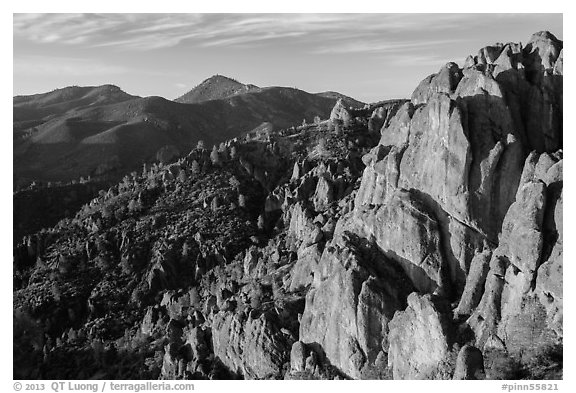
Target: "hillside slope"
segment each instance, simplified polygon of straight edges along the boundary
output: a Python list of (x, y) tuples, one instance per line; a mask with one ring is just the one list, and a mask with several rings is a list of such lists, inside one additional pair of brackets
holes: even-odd
[(327, 91), (325, 92), (315, 93), (315, 95), (327, 98), (336, 99), (334, 100), (342, 99), (343, 103), (348, 107), (356, 108), (360, 108), (364, 106), (366, 104), (353, 98), (337, 92), (331, 91)]
[(176, 147), (176, 151), (183, 155), (201, 139), (210, 146), (240, 135), (257, 127), (266, 122), (278, 129), (301, 123), (303, 118), (312, 121), (315, 116), (327, 117), (336, 100), (317, 96), (295, 89), (275, 87), (257, 89), (223, 99), (213, 100), (192, 104), (177, 103), (158, 97), (134, 98), (109, 104), (106, 100), (95, 101), (88, 105), (87, 95), (76, 94), (55, 100), (51, 94), (30, 98), (20, 97), (16, 99), (15, 112), (19, 111), (24, 103), (35, 110), (35, 115), (28, 117), (29, 121), (40, 113), (52, 114), (32, 127), (22, 129), (15, 125), (14, 138), (14, 175), (16, 179), (31, 179), (49, 181), (67, 181), (83, 176), (99, 176), (104, 174), (119, 176), (141, 167), (142, 163), (156, 161), (156, 155), (160, 149), (169, 146)]
[(58, 89), (47, 93), (24, 96), (15, 96), (13, 99), (13, 110), (14, 122), (39, 121), (46, 117), (60, 115), (70, 110), (77, 110), (85, 107), (111, 104), (133, 99), (138, 97), (127, 94), (118, 87), (113, 85), (104, 85), (102, 86), (93, 86), (83, 87), (75, 86)]

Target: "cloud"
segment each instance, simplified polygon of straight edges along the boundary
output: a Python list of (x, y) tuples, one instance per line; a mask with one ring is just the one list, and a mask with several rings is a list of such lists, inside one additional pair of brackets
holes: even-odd
[[(45, 44), (82, 45), (97, 47), (109, 47), (143, 51), (176, 46), (186, 42), (202, 47), (255, 45), (282, 41), (288, 39), (310, 45), (318, 45), (317, 53), (334, 53), (351, 39), (358, 41), (378, 39), (391, 34), (400, 37), (404, 32), (444, 30), (473, 23), (473, 17), (465, 14), (436, 14), (432, 16), (423, 14), (219, 14), (14, 14), (14, 38)], [(374, 50), (375, 46), (365, 49), (369, 51)]]
[(84, 41), (103, 38), (121, 30), (127, 18), (121, 14), (110, 14), (106, 15), (90, 14), (14, 14), (13, 18), (14, 38), (20, 38), (39, 43), (51, 43), (74, 44), (79, 43), (79, 36)]
[(478, 32), (486, 28), (487, 21), (502, 27), (514, 23), (531, 23), (541, 17), (537, 15), (489, 14), (371, 14), (13, 14), (15, 50), (19, 50), (19, 44), (25, 41), (48, 46), (60, 46), (76, 48), (100, 48), (110, 52), (138, 51), (143, 52), (169, 48), (176, 48), (189, 51), (206, 48), (250, 48), (254, 47), (277, 48), (292, 44), (304, 55), (317, 56), (350, 54), (364, 54), (383, 57), (398, 65), (411, 65), (410, 58), (418, 55), (419, 64), (431, 64), (433, 58), (439, 54), (452, 56), (451, 47), (478, 39)]
[(364, 41), (354, 39), (344, 40), (338, 45), (329, 45), (324, 47), (320, 47), (314, 50), (314, 53), (321, 54), (330, 54), (353, 53), (361, 52), (364, 53), (368, 52), (383, 53), (394, 53), (419, 50), (433, 50), (437, 47), (451, 45), (463, 41), (460, 39), (436, 40), (420, 41), (388, 41), (383, 38), (379, 40), (368, 40)]

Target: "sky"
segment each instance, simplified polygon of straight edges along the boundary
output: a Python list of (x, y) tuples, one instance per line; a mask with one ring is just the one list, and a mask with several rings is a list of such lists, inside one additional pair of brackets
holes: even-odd
[(563, 14), (222, 14), (13, 14), (13, 96), (45, 92), (72, 85), (88, 86), (114, 83), (128, 93), (143, 96), (157, 95), (170, 99), (177, 98), (212, 75), (218, 74), (260, 86), (281, 86), (294, 87), (310, 92), (337, 91), (365, 102), (373, 102), (384, 99), (408, 97), (423, 78), (435, 72), (449, 60), (462, 64), (467, 55), (476, 53), (481, 47), (498, 42), (527, 42), (535, 31), (548, 30), (563, 40)]

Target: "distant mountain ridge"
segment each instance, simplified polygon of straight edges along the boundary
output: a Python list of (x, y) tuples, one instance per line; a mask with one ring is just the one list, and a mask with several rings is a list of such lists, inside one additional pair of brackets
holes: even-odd
[(84, 87), (76, 86), (72, 86), (54, 90), (50, 92), (24, 96), (22, 95), (13, 97), (14, 121), (24, 121), (39, 120), (47, 116), (63, 114), (69, 110), (92, 106), (112, 104), (134, 99), (140, 97), (128, 94), (115, 85), (104, 85), (100, 86), (88, 86)]
[[(175, 102), (184, 103), (198, 103), (212, 100), (225, 99), (241, 94), (258, 91), (264, 89), (253, 84), (243, 84), (235, 79), (220, 75), (215, 75), (205, 80), (185, 94), (174, 100)], [(364, 103), (353, 98), (337, 92), (330, 91), (315, 93), (315, 95), (326, 98), (337, 100), (341, 97), (345, 105), (356, 108), (364, 106)]]
[(112, 173), (118, 176), (141, 167), (142, 163), (156, 160), (156, 153), (165, 146), (173, 146), (183, 155), (202, 140), (209, 146), (242, 135), (266, 122), (269, 128), (284, 128), (299, 124), (305, 119), (310, 122), (317, 116), (327, 118), (337, 99), (286, 87), (260, 87), (242, 84), (232, 79), (217, 75), (205, 81), (180, 99), (189, 103), (168, 100), (161, 97), (141, 97), (133, 96), (112, 85), (92, 87), (70, 87), (43, 94), (14, 97), (14, 181), (30, 179), (48, 181), (68, 181), (84, 176)]

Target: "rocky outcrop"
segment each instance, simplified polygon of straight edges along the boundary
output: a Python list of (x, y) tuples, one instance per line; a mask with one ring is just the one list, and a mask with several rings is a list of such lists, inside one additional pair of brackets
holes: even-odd
[(290, 370), (294, 372), (301, 372), (305, 371), (307, 353), (306, 355), (306, 346), (300, 341), (296, 341), (292, 346), (290, 354)]
[(482, 377), (484, 373), (484, 364), (482, 352), (477, 348), (469, 345), (465, 345), (460, 350), (456, 361), (456, 365), (453, 378), (455, 380), (470, 380), (483, 379)]
[(315, 239), (313, 238), (316, 227), (313, 221), (314, 218), (311, 211), (305, 207), (302, 203), (297, 203), (291, 210), (290, 220), (289, 221), (288, 236), (292, 239), (299, 245), (302, 243), (313, 244)]
[[(510, 353), (519, 353), (526, 349), (548, 344), (562, 338), (561, 320), (562, 308), (562, 294), (556, 299), (552, 293), (559, 295), (562, 280), (558, 279), (562, 269), (562, 239), (561, 218), (556, 225), (557, 209), (562, 206), (561, 179), (561, 161), (557, 162), (547, 154), (532, 154), (527, 158), (522, 177), (522, 183), (516, 195), (516, 200), (509, 210), (503, 223), (499, 246), (493, 253), (482, 299), (477, 309), (468, 321), (475, 333), (477, 342), (481, 347), (495, 341), (493, 337), (502, 342)], [(552, 281), (556, 282), (553, 286), (546, 285)]]
[(385, 107), (379, 107), (374, 110), (371, 115), (368, 123), (368, 127), (369, 131), (375, 133), (380, 131), (385, 122), (387, 118), (388, 112)]
[(249, 379), (273, 379), (280, 376), (282, 366), (288, 359), (292, 343), (280, 331), (269, 317), (265, 313), (253, 319), (252, 314), (247, 316), (243, 314), (221, 313), (215, 314), (212, 326), (212, 342), (214, 353), (231, 372)]
[(176, 323), (172, 321), (172, 325), (168, 324), (168, 332), (172, 341), (165, 347), (160, 375), (161, 379), (189, 379), (193, 376), (202, 375), (206, 369), (207, 360), (210, 354), (209, 339), (209, 335), (206, 330), (199, 327), (190, 328), (186, 327), (184, 329)]
[(490, 59), (483, 59), (479, 54), (469, 63), (468, 67), (484, 70), (491, 70), (493, 76), (504, 89), (504, 98), (508, 107), (520, 140), (531, 150), (533, 149), (539, 152), (554, 151), (561, 147), (562, 141), (562, 46), (562, 42), (548, 32), (539, 32), (534, 34), (524, 48), (519, 44), (510, 43), (492, 47)]
[(370, 258), (354, 245), (347, 242), (347, 246), (332, 244), (326, 248), (314, 276), (314, 283), (306, 298), (306, 303), (300, 326), (300, 340), (307, 344), (320, 346), (329, 362), (351, 378), (360, 378), (362, 370), (374, 364), (379, 353), (387, 352), (388, 332), (388, 322), (392, 319), (394, 312), (403, 308), (406, 297), (410, 290), (410, 286), (400, 269), (393, 269), (393, 265), (378, 266), (375, 260)]
[[(449, 268), (442, 254), (441, 239), (438, 221), (422, 201), (417, 194), (408, 191), (396, 190), (392, 195), (387, 203), (371, 209), (357, 209), (352, 220), (358, 231), (368, 238), (374, 239), (375, 243), (389, 259), (394, 260), (400, 264), (417, 289), (423, 292), (433, 292), (437, 290), (445, 290), (449, 274)], [(346, 228), (345, 224), (340, 228)]]
[[(481, 49), (477, 56), (467, 60), (465, 68), (460, 70), (456, 64), (450, 62), (436, 74), (425, 79), (415, 91), (410, 102), (399, 109), (387, 128), (382, 130), (380, 144), (362, 158), (366, 166), (356, 200), (355, 213), (360, 227), (381, 211), (378, 206), (390, 205), (397, 189), (411, 190), (437, 222), (439, 261), (448, 269), (451, 283), (457, 294), (462, 292), (467, 280), (477, 289), (481, 287), (482, 273), (474, 285), (468, 275), (476, 249), (486, 242), (492, 247), (496, 244), (505, 218), (518, 190), (526, 154), (529, 149), (554, 151), (558, 146), (558, 132), (562, 114), (558, 109), (562, 90), (561, 86), (550, 79), (534, 77), (536, 70), (547, 75), (552, 72), (557, 61), (561, 61), (561, 43), (549, 34), (538, 33), (524, 49), (518, 44), (495, 45)], [(533, 119), (549, 119), (545, 125), (532, 126)], [(419, 265), (421, 260), (414, 258), (405, 258), (412, 264)], [(544, 60), (537, 59), (536, 53), (544, 53)], [(366, 234), (379, 236), (369, 229)], [(427, 275), (432, 281), (439, 282), (435, 277)], [(557, 71), (560, 79), (562, 64)], [(534, 108), (529, 114), (525, 107)], [(434, 290), (434, 286), (429, 286), (426, 291)], [(410, 232), (403, 232), (407, 238)]]
[(424, 104), (436, 93), (447, 93), (449, 94), (453, 92), (462, 78), (462, 71), (457, 64), (451, 62), (442, 67), (438, 73), (429, 76), (421, 82), (413, 93), (410, 101), (415, 105)]
[(421, 296), (413, 292), (408, 298), (408, 306), (406, 310), (397, 312), (389, 324), (389, 338), (388, 365), (392, 370), (394, 379), (425, 379), (432, 376), (438, 369), (448, 355), (451, 345), (451, 339), (447, 321), (430, 295)]
[(465, 286), (458, 305), (455, 311), (455, 315), (461, 315), (468, 316), (474, 310), (481, 300), (484, 290), (484, 286), (488, 274), (492, 252), (489, 248), (485, 248), (485, 249), (477, 253), (472, 260), (469, 272), (468, 273)]
[(343, 99), (339, 98), (336, 104), (333, 108), (330, 114), (329, 120), (333, 122), (338, 121), (347, 124), (352, 118), (351, 114), (344, 104)]
[[(464, 285), (465, 277), (474, 253), (473, 249), (485, 239), (495, 240), (500, 221), (511, 201), (501, 202), (493, 190), (513, 188), (515, 181), (507, 177), (501, 178), (495, 170), (516, 166), (516, 161), (522, 158), (518, 151), (518, 144), (512, 136), (494, 143), (493, 148), (485, 153), (479, 151), (478, 155), (487, 154), (484, 162), (473, 161), (476, 152), (463, 121), (465, 114), (458, 104), (445, 95), (437, 94), (431, 97), (426, 105), (412, 113), (409, 104), (401, 108), (389, 127), (383, 135), (379, 147), (373, 150), (365, 160), (367, 165), (356, 201), (357, 211), (367, 204), (386, 204), (396, 188), (415, 189), (421, 200), (426, 203), (427, 207), (440, 222), (440, 231), (445, 233), (442, 248), (450, 268), (451, 277), (461, 289)], [(511, 178), (520, 177), (520, 168)], [(484, 142), (478, 142), (478, 146), (485, 146)], [(394, 143), (387, 146), (382, 143)], [(506, 197), (510, 194), (501, 193)]]
[(335, 199), (334, 194), (334, 188), (331, 180), (326, 177), (328, 176), (320, 176), (318, 180), (317, 186), (313, 198), (313, 204), (316, 211), (325, 211)]
[(318, 264), (322, 256), (323, 247), (317, 243), (316, 243), (306, 247), (298, 249), (297, 254), (297, 260), (290, 272), (290, 281), (289, 290), (292, 291), (307, 287), (312, 284), (314, 277), (314, 272), (318, 269)]
[(391, 120), (401, 105), (402, 105), (403, 101), (399, 100), (394, 102), (380, 106), (374, 109), (368, 121), (368, 131), (374, 133), (380, 133), (383, 128), (388, 126)]

